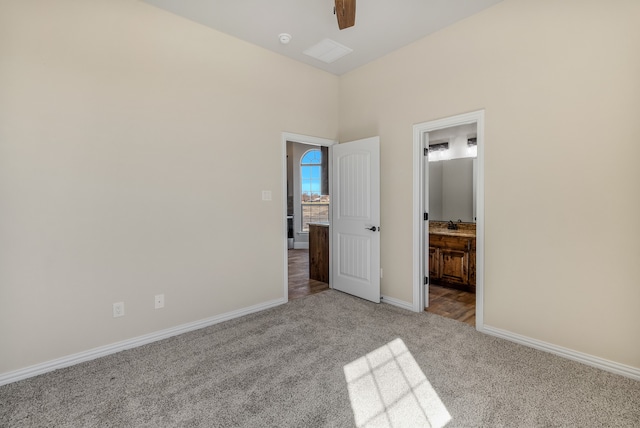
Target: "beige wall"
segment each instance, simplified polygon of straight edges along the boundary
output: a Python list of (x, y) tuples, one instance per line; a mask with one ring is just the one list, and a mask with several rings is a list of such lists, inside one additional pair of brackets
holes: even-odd
[[(284, 264), (281, 132), (285, 131), (334, 139), (337, 135), (338, 78), (170, 14), (135, 0), (51, 1), (17, 0), (0, 3), (0, 373), (272, 300), (283, 296)], [(112, 302), (125, 301), (125, 317), (112, 319)], [(166, 308), (153, 310), (153, 296), (164, 292)], [(272, 190), (272, 202), (261, 201), (261, 190)]]
[[(486, 109), (486, 235), (485, 324), (640, 368), (638, 269), (640, 224), (633, 216), (640, 210), (640, 144), (640, 59), (639, 3), (635, 1), (507, 1), (340, 78), (302, 65), (133, 0), (56, 1), (14, 0), (0, 2), (0, 373), (279, 298), (284, 280), (282, 213), (282, 131), (336, 139), (339, 113), (341, 141), (380, 134), (382, 157), (382, 288), (385, 295), (409, 302), (412, 297), (412, 124), (480, 109)], [(111, 303), (125, 301), (126, 317), (112, 319)], [(166, 295), (166, 309), (153, 310), (153, 294)], [(260, 201), (261, 190), (273, 190), (273, 202)]]
[(485, 324), (634, 367), (640, 367), (640, 272), (637, 265), (640, 259), (640, 224), (635, 215), (640, 209), (640, 49), (640, 2), (508, 0), (500, 4), (344, 76), (340, 80), (341, 141), (376, 135), (381, 136), (382, 216), (382, 294), (406, 301), (412, 300), (412, 124), (485, 108), (486, 112), (485, 191)]

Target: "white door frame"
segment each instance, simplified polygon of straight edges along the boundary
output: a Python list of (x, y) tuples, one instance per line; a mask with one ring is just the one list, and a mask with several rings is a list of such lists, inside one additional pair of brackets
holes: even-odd
[[(337, 143), (338, 141), (319, 137), (315, 137), (286, 132), (282, 132), (281, 140), (282, 142), (282, 202), (282, 235), (284, 267), (283, 290), (284, 301), (288, 303), (288, 247), (287, 234), (288, 230), (287, 221), (287, 141), (304, 144), (329, 147)], [(329, 162), (329, 168), (331, 171), (331, 165)]]
[(476, 329), (482, 330), (484, 324), (483, 320), (484, 284), (484, 109), (468, 113), (437, 120), (420, 123), (413, 126), (413, 144), (414, 148), (413, 165), (414, 191), (413, 195), (414, 207), (413, 242), (413, 275), (414, 279), (413, 288), (413, 310), (421, 313), (425, 307), (425, 300), (426, 296), (424, 282), (425, 273), (424, 262), (426, 256), (424, 247), (425, 225), (429, 224), (423, 220), (425, 201), (425, 170), (423, 161), (424, 155), (425, 140), (424, 135), (435, 130), (473, 123), (477, 124), (477, 182), (476, 257)]

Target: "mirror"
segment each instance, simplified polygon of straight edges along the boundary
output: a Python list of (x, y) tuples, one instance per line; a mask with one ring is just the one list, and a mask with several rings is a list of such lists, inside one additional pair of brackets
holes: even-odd
[(477, 159), (475, 140), (476, 124), (470, 124), (429, 132), (429, 144), (430, 148), (428, 165), (429, 173), (429, 220), (436, 221), (448, 221), (472, 223), (476, 221), (476, 157)]

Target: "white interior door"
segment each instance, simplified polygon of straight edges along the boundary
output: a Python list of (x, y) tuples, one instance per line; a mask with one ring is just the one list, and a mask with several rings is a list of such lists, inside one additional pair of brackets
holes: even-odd
[(341, 291), (378, 303), (380, 302), (380, 159), (379, 136), (332, 146), (332, 190), (331, 194), (332, 216), (331, 224), (332, 234), (331, 238), (332, 278), (331, 282), (334, 289)]

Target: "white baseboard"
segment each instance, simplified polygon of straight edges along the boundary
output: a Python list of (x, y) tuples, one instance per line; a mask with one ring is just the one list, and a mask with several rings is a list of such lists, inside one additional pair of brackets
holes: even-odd
[[(59, 369), (119, 352), (188, 332), (196, 330), (239, 317), (271, 308), (286, 303), (286, 299), (281, 298), (194, 322), (181, 325), (123, 341), (74, 354), (6, 373), (0, 375), (0, 386), (25, 379)], [(500, 329), (484, 325), (480, 332), (554, 354), (610, 372), (640, 381), (640, 368), (633, 367), (594, 356)], [(413, 304), (386, 296), (382, 296), (382, 302), (408, 310), (413, 312)]]
[(413, 304), (407, 302), (383, 295), (382, 297), (381, 295), (381, 302), (405, 309), (413, 312), (414, 311)]
[(84, 362), (157, 341), (188, 332), (196, 330), (239, 317), (271, 308), (286, 303), (287, 299), (281, 298), (230, 312), (205, 319), (181, 325), (119, 342), (70, 355), (10, 372), (0, 374), (0, 386), (80, 363)]
[(528, 337), (497, 328), (491, 327), (486, 325), (478, 331), (514, 342), (530, 347), (547, 352), (588, 365), (610, 372), (636, 380), (640, 380), (640, 368), (633, 367), (594, 356)]
[(309, 249), (309, 243), (307, 242), (294, 242), (294, 249)]

